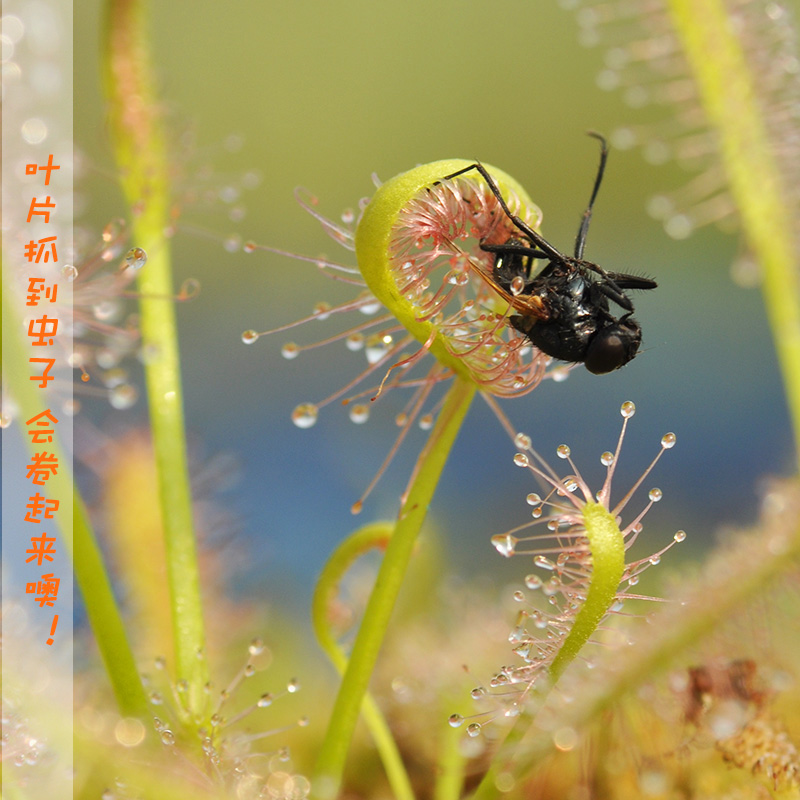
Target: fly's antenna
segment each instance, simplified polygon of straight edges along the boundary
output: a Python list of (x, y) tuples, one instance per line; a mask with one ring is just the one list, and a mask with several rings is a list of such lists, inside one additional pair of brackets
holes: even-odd
[(593, 131), (587, 131), (588, 135), (599, 140), (601, 144), (601, 150), (600, 161), (594, 185), (588, 206), (582, 217), (575, 243), (574, 257), (581, 260), (585, 247), (585, 243), (592, 214), (592, 209), (600, 187), (604, 173), (608, 155), (608, 146), (605, 137), (598, 133)]

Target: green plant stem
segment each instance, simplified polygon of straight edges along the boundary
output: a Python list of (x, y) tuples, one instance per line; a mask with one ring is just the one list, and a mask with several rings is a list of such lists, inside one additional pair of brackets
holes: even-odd
[(416, 541), (442, 470), (476, 390), (474, 383), (455, 378), (433, 430), (419, 459), (415, 480), (411, 486), (389, 543), (352, 650), (349, 662), (333, 708), (331, 718), (314, 771), (314, 789), (317, 797), (332, 798), (338, 794), (347, 754), (363, 699)]
[[(81, 497), (74, 485), (69, 460), (58, 439), (54, 439), (47, 449), (58, 458), (59, 470), (48, 480), (48, 492), (55, 498), (72, 498), (73, 525), (59, 517), (60, 532), (72, 558), (76, 581), (84, 601), (87, 616), (112, 685), (120, 713), (124, 716), (147, 717), (148, 704), (117, 603)], [(15, 330), (22, 331), (24, 326), (13, 305), (16, 295), (10, 287), (3, 285), (2, 299), (3, 329), (3, 377), (18, 408), (18, 424), (41, 412), (44, 396), (29, 379), (29, 366), (22, 337), (13, 334)]]
[[(318, 642), (341, 676), (345, 673), (348, 661), (347, 657), (336, 641), (329, 624), (330, 609), (335, 600), (341, 579), (356, 559), (374, 548), (385, 548), (392, 535), (394, 523), (380, 522), (368, 525), (351, 534), (335, 550), (324, 567), (316, 586), (312, 601), (312, 620)], [(379, 751), (394, 797), (398, 800), (413, 800), (414, 793), (397, 746), (385, 719), (373, 697), (368, 691), (364, 697), (361, 712)]]
[[(592, 575), (585, 601), (578, 612), (570, 630), (548, 670), (549, 683), (544, 691), (548, 691), (559, 679), (569, 664), (574, 660), (593, 634), (615, 600), (624, 569), (625, 550), (623, 537), (615, 518), (600, 503), (588, 502), (583, 510), (584, 523), (592, 557)], [(530, 710), (524, 708), (518, 717), (474, 795), (474, 800), (486, 800), (495, 796), (500, 785), (514, 785), (521, 775), (531, 768), (529, 753), (518, 754), (519, 745), (530, 729), (534, 716)], [(544, 692), (540, 692), (540, 699), (544, 698)]]
[(462, 736), (460, 731), (450, 728), (442, 728), (437, 749), (437, 770), (433, 794), (433, 800), (458, 800), (462, 796), (465, 773), (466, 758), (462, 752), (460, 747)]
[(800, 457), (800, 267), (793, 235), (795, 220), (790, 212), (791, 204), (764, 123), (748, 62), (723, 0), (668, 0), (668, 8), (697, 85), (704, 110), (711, 126), (718, 134), (722, 159), (731, 192), (739, 211), (748, 242), (762, 268), (764, 300), (783, 377), (789, 410), (794, 430), (796, 453)]
[(166, 147), (158, 113), (158, 102), (153, 86), (147, 40), (147, 4), (141, 0), (110, 0), (107, 7), (104, 65), (105, 85), (110, 107), (110, 127), (126, 199), (133, 211), (133, 244), (146, 250), (149, 259), (139, 275), (141, 333), (150, 413), (167, 556), (167, 570), (170, 589), (177, 678), (188, 681), (188, 709), (198, 721), (208, 714), (204, 687), (208, 681), (208, 669), (204, 654), (205, 638), (187, 462), (169, 241), (163, 232), (169, 223), (169, 173)]

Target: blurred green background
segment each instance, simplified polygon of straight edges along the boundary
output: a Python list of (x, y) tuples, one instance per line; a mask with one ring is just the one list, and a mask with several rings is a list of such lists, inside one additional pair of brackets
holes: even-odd
[[(324, 409), (315, 428), (299, 431), (288, 419), (295, 404), (324, 398), (361, 370), (363, 354), (349, 353), (341, 342), (287, 362), (279, 354), (283, 341), (314, 342), (348, 326), (347, 319), (311, 325), (246, 346), (239, 339), (244, 328), (268, 329), (306, 315), (318, 300), (343, 301), (354, 292), (317, 274), (313, 266), (266, 253), (228, 253), (221, 241), (231, 234), (295, 252), (354, 263), (292, 199), (295, 186), (305, 186), (320, 198), (320, 211), (334, 218), (372, 191), (372, 172), (384, 179), (426, 161), (456, 157), (489, 161), (517, 177), (544, 211), (543, 233), (557, 246), (569, 251), (597, 169), (597, 146), (584, 132), (673, 117), (674, 108), (629, 109), (620, 95), (596, 88), (604, 49), (580, 47), (575, 15), (550, 2), (317, 2), (152, 2), (152, 48), (175, 149), (174, 160), (188, 186), (203, 184), (206, 166), (214, 168), (218, 188), (253, 170), (263, 181), (244, 196), (247, 214), (235, 222), (221, 199), (205, 214), (187, 207), (182, 222), (216, 236), (181, 233), (175, 239), (176, 283), (193, 276), (203, 284), (199, 298), (178, 308), (188, 429), (207, 453), (230, 453), (239, 461), (241, 477), (225, 498), (242, 523), (236, 539), (248, 553), (249, 577), (306, 605), (313, 579), (329, 551), (355, 524), (393, 515), (425, 433), (415, 430), (357, 520), (349, 512), (397, 435), (393, 419), (408, 397), (396, 391), (380, 401), (367, 425), (355, 426), (337, 403)], [(563, 384), (546, 383), (522, 399), (505, 404), (506, 412), (548, 458), (565, 441), (584, 475), (600, 486), (600, 453), (616, 443), (623, 400), (638, 404), (615, 483), (619, 497), (657, 452), (662, 433), (675, 430), (679, 441), (644, 485), (662, 487), (665, 498), (648, 517), (639, 557), (661, 547), (679, 527), (687, 530), (693, 547), (710, 545), (720, 525), (754, 519), (760, 478), (792, 469), (792, 448), (780, 381), (758, 291), (736, 287), (728, 276), (731, 262), (743, 249), (740, 235), (704, 228), (685, 241), (672, 241), (645, 211), (648, 197), (683, 185), (691, 176), (676, 165), (650, 166), (638, 151), (612, 151), (585, 255), (612, 271), (642, 273), (658, 279), (659, 290), (635, 297), (645, 352), (619, 373), (597, 377), (580, 368)], [(522, 576), (520, 563), (504, 561), (489, 544), (490, 536), (525, 521), (530, 478), (510, 463), (514, 449), (484, 404), (476, 401), (434, 501), (432, 517), (447, 536), (449, 561), (467, 577), (497, 570), (509, 578)], [(123, 209), (109, 152), (99, 77), (100, 2), (75, 3), (75, 140), (89, 158), (79, 188), (87, 205), (80, 223), (100, 228)], [(146, 416), (142, 398), (133, 410), (118, 413), (101, 403), (87, 403), (86, 420), (112, 433)], [(231, 134), (243, 139), (238, 153), (224, 147)]]

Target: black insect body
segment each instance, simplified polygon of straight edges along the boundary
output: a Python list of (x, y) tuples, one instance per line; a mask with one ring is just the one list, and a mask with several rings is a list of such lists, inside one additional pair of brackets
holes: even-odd
[[(479, 273), (518, 313), (509, 318), (510, 325), (525, 336), (546, 355), (568, 362), (583, 362), (590, 373), (603, 374), (622, 367), (635, 357), (641, 343), (641, 327), (633, 317), (634, 307), (625, 290), (648, 290), (658, 287), (654, 280), (637, 276), (608, 272), (582, 257), (594, 203), (603, 175), (608, 154), (606, 140), (598, 134), (589, 133), (601, 142), (601, 159), (589, 204), (583, 215), (575, 243), (574, 256), (565, 256), (509, 209), (494, 180), (479, 162), (441, 179), (448, 180), (471, 170), (479, 171), (505, 213), (521, 234), (501, 244), (480, 243), (481, 250), (496, 254), (492, 274)], [(548, 263), (539, 273), (531, 277), (534, 259), (546, 259)], [(624, 313), (617, 317), (611, 311), (610, 302), (622, 309)]]

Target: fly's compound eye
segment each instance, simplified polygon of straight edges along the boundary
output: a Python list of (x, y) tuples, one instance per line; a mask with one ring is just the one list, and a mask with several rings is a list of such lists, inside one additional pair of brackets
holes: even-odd
[(633, 359), (637, 353), (641, 340), (641, 330), (638, 324), (632, 319), (625, 322), (620, 322), (611, 324), (597, 332), (588, 347), (585, 360), (585, 366), (592, 374), (605, 374), (623, 366)]

